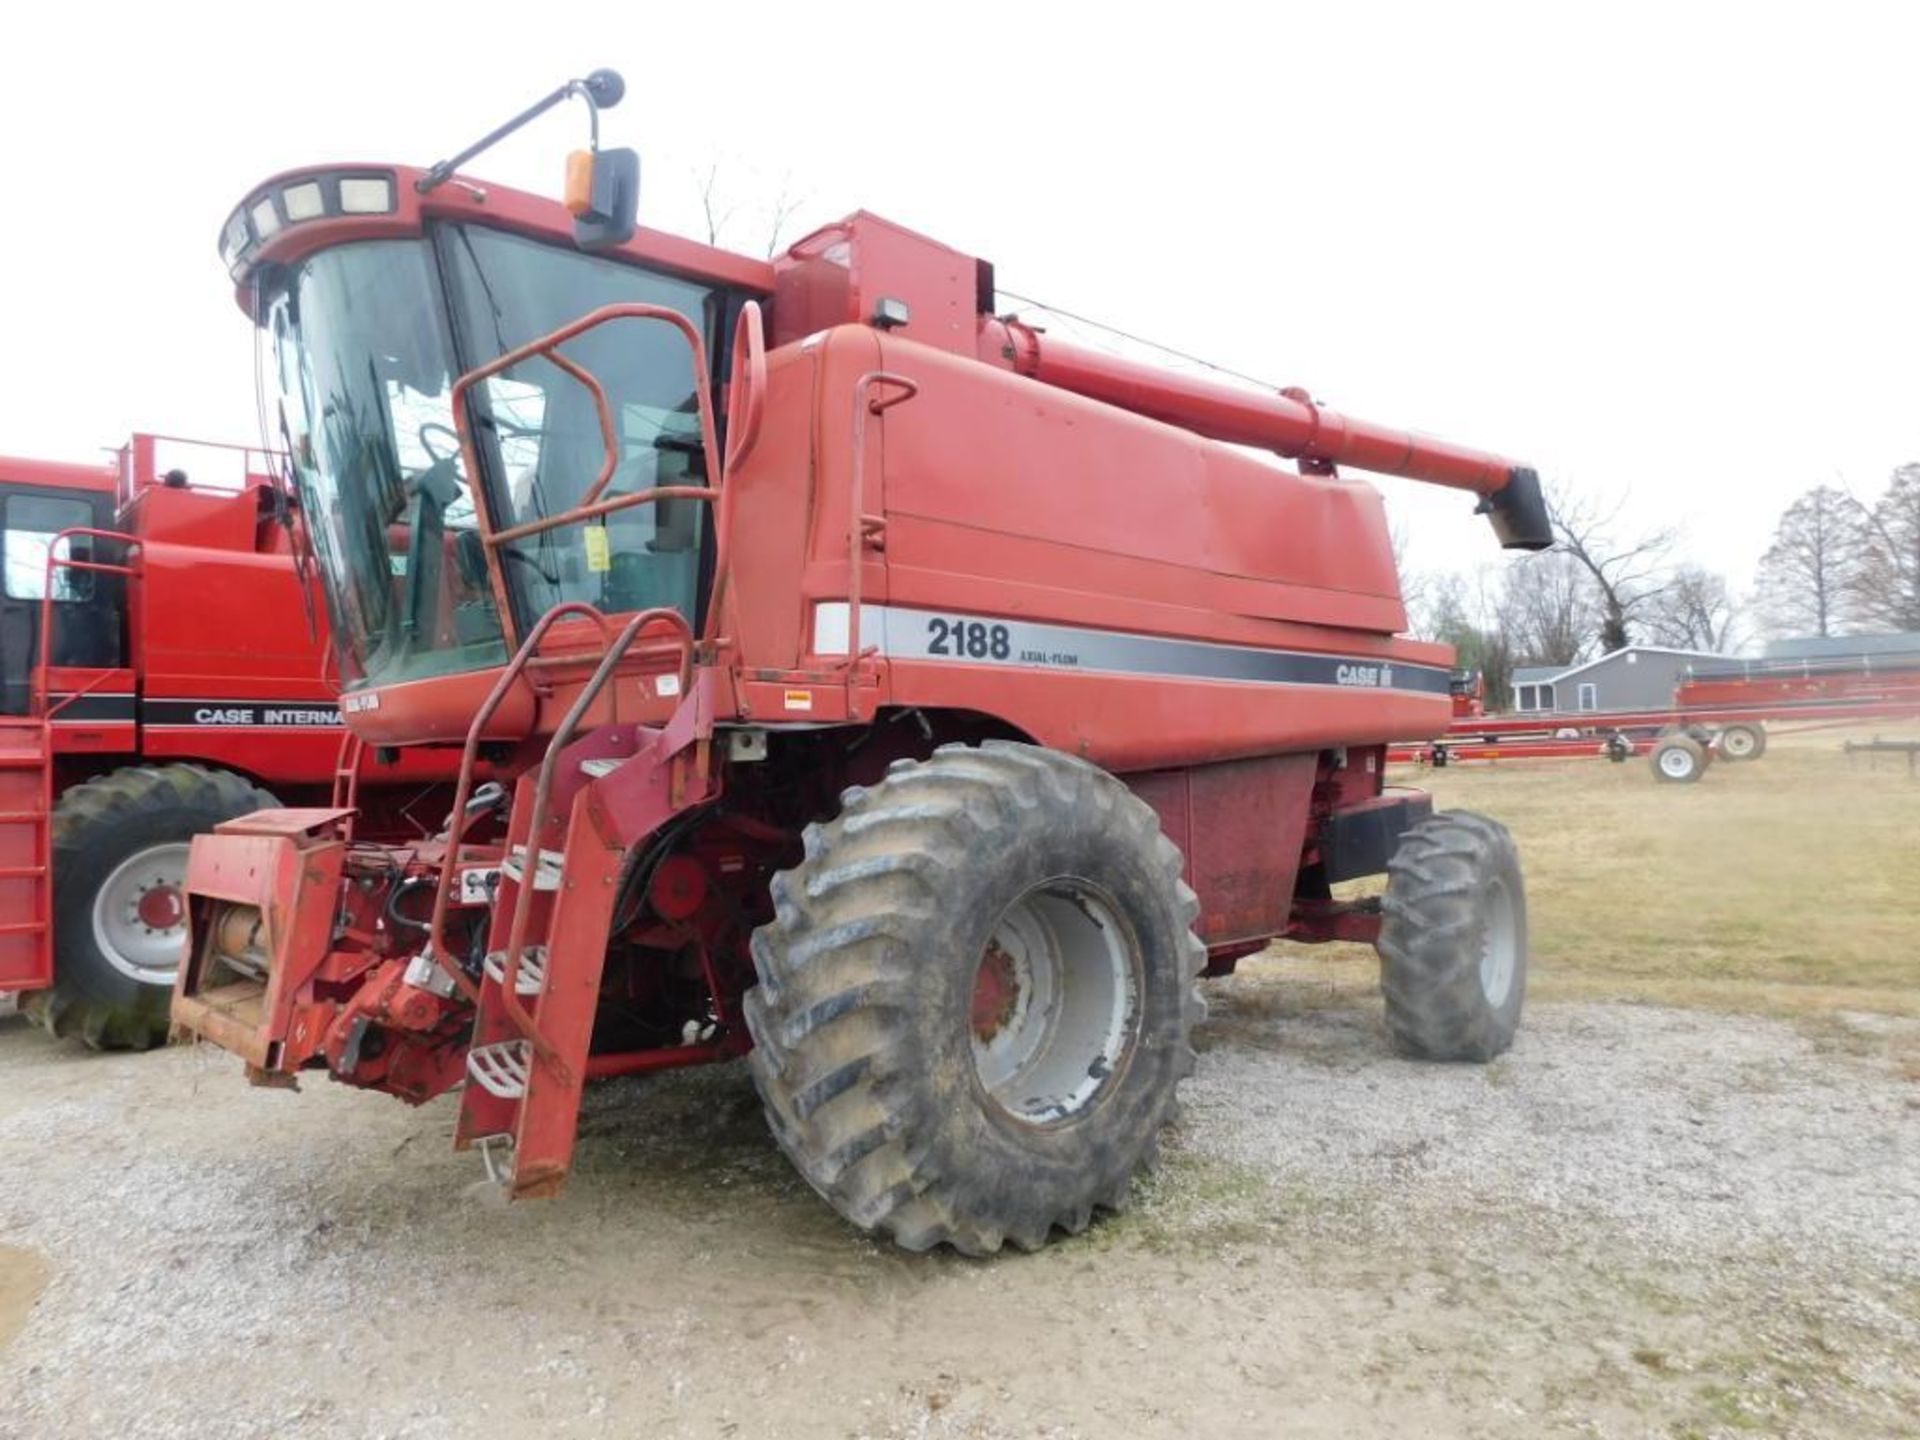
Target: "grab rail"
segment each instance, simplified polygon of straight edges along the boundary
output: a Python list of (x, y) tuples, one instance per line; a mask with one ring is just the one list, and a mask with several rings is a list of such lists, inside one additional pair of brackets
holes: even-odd
[(517, 986), (531, 914), (552, 782), (558, 756), (571, 742), (585, 713), (594, 703), (643, 629), (662, 623), (673, 629), (689, 655), (694, 642), (689, 625), (676, 609), (661, 607), (640, 612), (631, 618), (609, 645), (596, 669), (556, 729), (545, 754), (536, 784), (526, 836), (522, 875), (502, 961), (500, 986), (503, 1011), (548, 1064), (560, 1063), (552, 1047), (539, 1030), (537, 1019), (518, 999)]
[[(852, 468), (849, 491), (849, 551), (847, 668), (850, 675), (856, 672), (864, 654), (861, 642), (864, 565), (863, 550), (868, 542), (879, 537), (884, 529), (884, 517), (865, 514), (865, 432), (867, 419), (918, 395), (919, 385), (905, 376), (885, 371), (870, 371), (860, 377), (854, 387), (854, 427)], [(888, 385), (900, 391), (892, 396), (877, 395), (873, 392)]]
[[(484, 730), (524, 672), (533, 654), (554, 623), (564, 616), (577, 615), (590, 620), (599, 628), (604, 643), (611, 643), (607, 619), (597, 608), (584, 601), (563, 601), (550, 608), (533, 626), (474, 715), (467, 734), (448, 823), (447, 848), (443, 857), (429, 927), (429, 949), (437, 961), (451, 954), (445, 942), (445, 922), (463, 839), (474, 818), (467, 812), (472, 793), (474, 771)], [(470, 1003), (479, 1003), (479, 986), (468, 978), (457, 960), (441, 964)]]
[[(717, 636), (722, 599), (727, 585), (729, 510), (724, 498), (723, 457), (719, 450), (705, 347), (697, 327), (676, 309), (637, 302), (606, 305), (462, 375), (454, 384), (449, 398), (469, 477), (481, 474), (466, 397), (474, 385), (533, 358), (544, 358), (585, 387), (595, 404), (605, 455), (601, 469), (578, 502), (563, 511), (498, 530), (492, 529), (485, 504), (475, 507), (481, 536), (489, 551), (522, 538), (601, 517), (637, 505), (682, 498), (707, 500), (716, 510), (714, 566), (708, 616), (702, 639), (710, 641)], [(620, 319), (649, 319), (672, 325), (685, 337), (692, 354), (703, 453), (709, 486), (662, 486), (601, 500), (618, 466), (621, 454), (619, 436), (605, 388), (590, 370), (558, 352), (558, 346), (605, 323)]]

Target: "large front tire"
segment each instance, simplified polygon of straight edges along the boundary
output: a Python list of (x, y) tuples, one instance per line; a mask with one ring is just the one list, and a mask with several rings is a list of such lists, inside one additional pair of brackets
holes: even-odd
[(150, 1049), (166, 1039), (171, 991), (185, 942), (184, 884), (187, 849), (191, 837), (225, 821), (279, 804), (275, 798), (236, 774), (188, 764), (130, 767), (72, 787), (60, 797), (52, 817), (54, 901), (54, 986), (23, 998), (22, 1009), (53, 1034), (78, 1038), (94, 1049)]
[(1191, 929), (1199, 907), (1153, 811), (1114, 777), (1074, 757), (1021, 744), (991, 742), (980, 748), (946, 745), (925, 762), (898, 761), (878, 786), (847, 790), (839, 816), (806, 829), (804, 861), (774, 879), (775, 919), (752, 937), (758, 985), (747, 997), (752, 1071), (776, 1140), (815, 1189), (852, 1223), (916, 1251), (946, 1243), (969, 1255), (1042, 1246), (1055, 1228), (1078, 1233), (1098, 1208), (1119, 1209), (1136, 1172), (1156, 1158), (1158, 1133), (1174, 1112), (1176, 1084), (1195, 1064), (1189, 1033), (1203, 1011), (1196, 987), (1205, 951)]
[(1469, 811), (1450, 811), (1431, 817), (1407, 831), (1390, 862), (1378, 943), (1388, 1028), (1397, 1047), (1409, 1055), (1441, 1061), (1489, 1061), (1510, 1047), (1520, 1021), (1527, 979), (1528, 933), (1525, 896), (1517, 850), (1508, 831), (1495, 821)]

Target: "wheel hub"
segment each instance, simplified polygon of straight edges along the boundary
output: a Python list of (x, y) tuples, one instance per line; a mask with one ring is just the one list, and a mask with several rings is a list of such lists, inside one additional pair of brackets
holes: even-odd
[(1076, 880), (1054, 880), (1033, 888), (1004, 911), (990, 936), (975, 974), (969, 1010), (970, 1043), (977, 1076), (990, 1099), (1015, 1121), (1043, 1125), (1068, 1120), (1091, 1106), (1130, 1057), (1137, 1035), (1142, 971), (1137, 940), (1113, 903), (1091, 886)]
[(182, 898), (178, 888), (170, 884), (156, 882), (139, 896), (135, 906), (137, 918), (142, 925), (153, 931), (169, 930), (179, 926), (183, 918)]
[(92, 915), (94, 938), (102, 956), (121, 973), (143, 985), (171, 986), (181, 960), (185, 939), (184, 887), (188, 846), (182, 842), (170, 842), (148, 847), (127, 857), (108, 875), (95, 894)]
[(977, 974), (971, 1009), (972, 1031), (977, 1040), (989, 1043), (1013, 1020), (1022, 994), (1022, 985), (1013, 956), (996, 939), (989, 942)]

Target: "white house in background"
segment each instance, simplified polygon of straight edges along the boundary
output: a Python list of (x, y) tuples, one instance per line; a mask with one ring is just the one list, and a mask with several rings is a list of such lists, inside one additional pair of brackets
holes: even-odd
[(1512, 679), (1512, 710), (1517, 713), (1574, 714), (1599, 711), (1635, 711), (1661, 708), (1671, 703), (1676, 686), (1690, 670), (1723, 667), (1738, 663), (1736, 657), (1713, 653), (1634, 644), (1584, 663), (1565, 667), (1516, 667)]

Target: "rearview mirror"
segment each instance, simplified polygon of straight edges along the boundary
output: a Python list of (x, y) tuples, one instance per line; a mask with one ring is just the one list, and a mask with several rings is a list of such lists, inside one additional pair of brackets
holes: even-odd
[(585, 250), (613, 248), (630, 240), (636, 229), (640, 175), (638, 151), (627, 148), (572, 152), (568, 158), (565, 195), (566, 207), (574, 217), (575, 244)]

